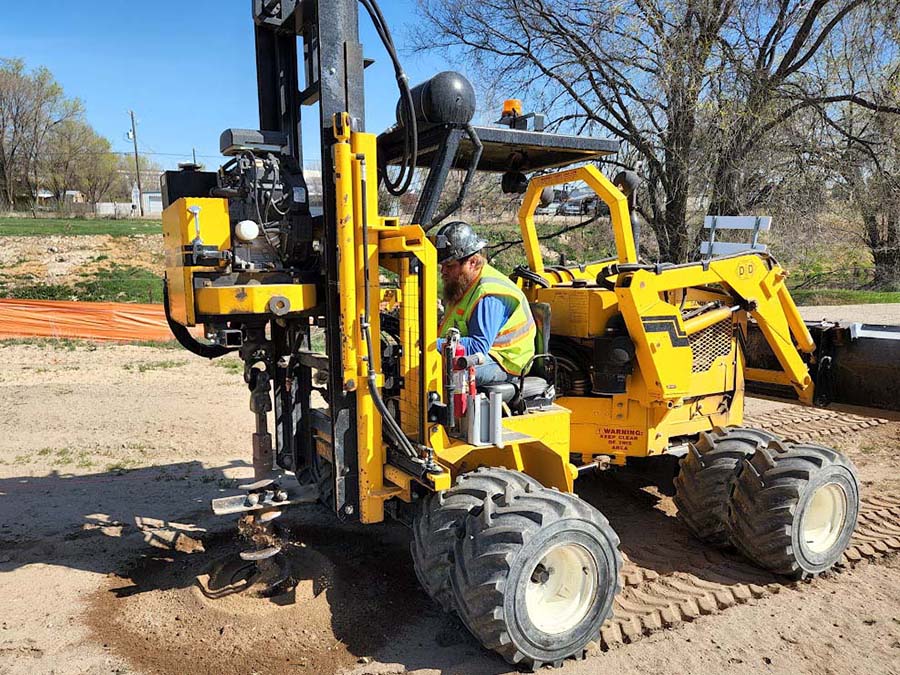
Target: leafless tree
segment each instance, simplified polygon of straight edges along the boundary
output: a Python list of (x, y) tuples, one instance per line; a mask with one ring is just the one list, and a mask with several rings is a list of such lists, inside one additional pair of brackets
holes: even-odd
[(698, 236), (690, 226), (701, 213), (736, 214), (770, 192), (774, 184), (746, 166), (779, 130), (811, 110), (827, 111), (830, 106), (845, 104), (883, 112), (898, 111), (877, 98), (872, 88), (849, 89), (831, 74), (825, 56), (851, 19), (880, 10), (875, 0), (687, 0), (678, 4), (663, 0), (637, 0), (633, 4), (612, 0), (419, 0), (421, 14), (430, 29), (416, 31), (417, 48), (460, 51), (486, 89), (514, 91), (552, 113), (554, 127), (609, 134), (621, 140), (627, 165), (638, 163), (645, 185), (639, 207), (655, 235), (661, 259), (679, 261), (690, 258)]

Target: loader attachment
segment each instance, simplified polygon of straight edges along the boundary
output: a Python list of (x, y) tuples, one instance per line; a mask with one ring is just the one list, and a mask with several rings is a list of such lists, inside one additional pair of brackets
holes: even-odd
[[(823, 407), (833, 404), (848, 405), (885, 410), (900, 411), (900, 326), (821, 321), (805, 323), (816, 345), (814, 353), (802, 355), (808, 365), (814, 384), (813, 405)], [(746, 390), (748, 394), (794, 402), (799, 401), (794, 388), (783, 382), (781, 369), (758, 324), (749, 322), (746, 349)]]

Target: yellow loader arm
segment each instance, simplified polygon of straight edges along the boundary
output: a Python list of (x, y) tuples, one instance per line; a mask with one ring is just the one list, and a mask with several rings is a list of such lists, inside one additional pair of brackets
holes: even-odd
[[(644, 373), (648, 392), (653, 399), (661, 401), (690, 396), (691, 352), (689, 337), (737, 312), (749, 311), (758, 324), (783, 370), (770, 376), (793, 386), (801, 400), (808, 403), (812, 400), (812, 378), (798, 350), (814, 353), (815, 345), (784, 282), (786, 273), (771, 257), (763, 253), (755, 252), (684, 265), (629, 271), (629, 266), (621, 266), (615, 290), (621, 312), (636, 346), (636, 355)], [(685, 320), (678, 304), (691, 289), (711, 286), (722, 290), (722, 300), (731, 305), (709, 311)]]

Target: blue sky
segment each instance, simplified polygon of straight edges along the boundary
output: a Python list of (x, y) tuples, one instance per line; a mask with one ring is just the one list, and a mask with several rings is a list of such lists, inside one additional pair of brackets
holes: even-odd
[[(192, 146), (209, 169), (221, 163), (218, 147), (219, 134), (227, 127), (258, 128), (253, 32), (249, 0), (158, 0), (154, 2), (110, 2), (106, 0), (42, 0), (39, 13), (34, 3), (0, 0), (0, 57), (21, 57), (29, 67), (47, 66), (70, 97), (80, 98), (86, 108), (86, 120), (119, 151), (130, 151), (128, 109), (136, 110), (140, 147), (167, 169), (190, 158)], [(397, 94), (392, 68), (364, 10), (360, 10), (361, 39), (365, 54), (377, 62), (366, 71), (367, 130), (378, 133), (392, 123)], [(451, 66), (440, 57), (403, 54), (405, 39), (415, 24), (415, 0), (381, 0), (380, 4), (401, 54), (401, 61), (413, 83)], [(312, 158), (318, 110), (304, 107), (306, 158)]]

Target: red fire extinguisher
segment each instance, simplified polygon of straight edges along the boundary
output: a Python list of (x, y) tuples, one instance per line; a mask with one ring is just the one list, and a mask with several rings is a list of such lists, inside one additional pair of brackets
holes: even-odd
[(453, 366), (451, 376), (452, 391), (454, 400), (454, 413), (457, 418), (463, 417), (466, 413), (467, 409), (468, 369), (465, 365), (465, 349), (462, 344), (457, 343), (455, 350), (453, 361)]

